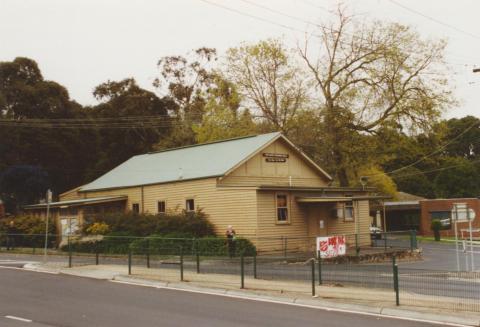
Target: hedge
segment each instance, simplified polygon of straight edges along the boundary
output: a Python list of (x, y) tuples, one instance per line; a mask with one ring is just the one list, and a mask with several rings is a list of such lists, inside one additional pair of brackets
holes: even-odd
[[(99, 240), (95, 239), (85, 241), (72, 239), (70, 250), (74, 252), (93, 253), (97, 252), (107, 254), (126, 254), (131, 250), (133, 254), (140, 254), (179, 255), (181, 252), (186, 255), (193, 255), (197, 253), (202, 256), (224, 256), (228, 255), (228, 246), (225, 238), (212, 237), (204, 238), (175, 238), (162, 235), (153, 235), (143, 238), (132, 237), (125, 234), (116, 233), (115, 235), (108, 235)], [(249, 256), (256, 254), (256, 248), (248, 239), (238, 238), (235, 242), (237, 255), (242, 254)], [(60, 248), (64, 251), (68, 251), (68, 245), (67, 244)]]

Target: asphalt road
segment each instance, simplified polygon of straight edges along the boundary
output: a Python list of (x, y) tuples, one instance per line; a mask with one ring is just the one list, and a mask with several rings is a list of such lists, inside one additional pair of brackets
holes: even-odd
[[(286, 326), (333, 326), (337, 327), (366, 326), (372, 327), (381, 326), (398, 327), (419, 326), (434, 326), (425, 323), (345, 313), (341, 313), (274, 303), (262, 302), (195, 293), (135, 286), (62, 275), (55, 275), (0, 268), (0, 326), (25, 327), (56, 326), (90, 326), (114, 327), (169, 326), (271, 326), (277, 327)], [(31, 320), (31, 322), (13, 320), (16, 318)]]

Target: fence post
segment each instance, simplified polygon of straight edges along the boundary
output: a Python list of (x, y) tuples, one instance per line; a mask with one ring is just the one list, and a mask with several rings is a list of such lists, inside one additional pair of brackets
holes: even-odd
[(417, 245), (416, 232), (415, 230), (411, 230), (410, 233), (410, 241), (411, 251), (415, 250), (416, 248), (417, 250)]
[(384, 235), (384, 252), (387, 252), (387, 232), (385, 232)]
[(146, 244), (146, 262), (147, 268), (150, 268), (150, 251), (149, 240), (147, 237)]
[(394, 289), (396, 298), (396, 304), (398, 307), (400, 303), (399, 300), (399, 284), (398, 271), (398, 267), (396, 263), (396, 259), (395, 256), (392, 256), (393, 274)]
[(254, 279), (257, 279), (257, 256), (256, 251), (253, 255), (253, 275)]
[(183, 247), (180, 247), (180, 280), (183, 281), (184, 281), (184, 260), (183, 251)]
[(318, 251), (318, 284), (321, 285), (322, 285), (322, 262), (321, 262), (322, 260), (320, 255), (320, 251)]
[(72, 252), (71, 245), (70, 236), (68, 236), (68, 254), (69, 252), (68, 267), (71, 268), (72, 268)]
[(244, 289), (244, 254), (242, 251), (240, 259), (241, 271), (241, 289)]
[(358, 233), (355, 233), (355, 240), (356, 252), (356, 256), (359, 256), (360, 250), (359, 244)]
[(287, 256), (287, 236), (282, 236), (283, 238), (284, 257), (285, 259)]
[(128, 251), (128, 275), (131, 275), (132, 258), (132, 251), (130, 248)]
[(195, 247), (196, 257), (196, 269), (198, 275), (200, 272), (200, 259), (199, 252), (197, 247)]
[(98, 242), (96, 242), (95, 249), (95, 264), (98, 265), (99, 265), (99, 249)]
[(312, 297), (316, 296), (315, 295), (315, 261), (313, 257), (310, 261), (311, 263), (311, 273), (312, 291)]

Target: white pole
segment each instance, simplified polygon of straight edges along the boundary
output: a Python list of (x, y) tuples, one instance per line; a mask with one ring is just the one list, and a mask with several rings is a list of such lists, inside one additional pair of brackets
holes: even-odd
[(466, 240), (462, 240), (463, 254), (464, 252), (465, 262), (465, 271), (468, 271), (469, 270), (468, 265), (469, 267), (468, 262), (468, 257), (467, 253), (468, 251), (466, 242), (467, 242)]
[(456, 254), (457, 271), (460, 271), (459, 251), (458, 246), (458, 241), (457, 228), (458, 212), (458, 208), (456, 204), (454, 205), (455, 211), (455, 219), (454, 224), (455, 236)]
[(472, 222), (468, 214), (469, 223), (470, 241), (470, 247), (471, 265), (471, 270), (472, 272), (475, 270), (474, 263), (474, 257), (473, 246), (472, 229)]
[(50, 204), (52, 193), (50, 190), (47, 190), (46, 199), (47, 197), (47, 205), (46, 222), (45, 235), (44, 254), (44, 262), (48, 261), (47, 260), (47, 255), (48, 237), (49, 218)]
[(386, 219), (386, 214), (385, 203), (383, 200), (383, 226), (384, 224), (383, 228), (383, 232), (385, 232), (386, 234), (387, 230)]

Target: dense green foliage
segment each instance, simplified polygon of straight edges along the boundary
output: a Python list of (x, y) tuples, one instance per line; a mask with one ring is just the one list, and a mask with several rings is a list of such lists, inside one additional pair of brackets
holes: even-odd
[[(188, 237), (184, 234), (156, 234), (146, 237), (136, 237), (127, 235), (127, 233), (113, 233), (98, 239), (94, 239), (79, 241), (73, 240), (70, 247), (71, 251), (89, 253), (98, 253), (126, 254), (131, 250), (133, 255), (144, 255), (147, 253), (154, 255), (179, 255), (182, 253), (185, 255), (196, 255), (197, 253), (202, 256), (228, 256), (228, 246), (225, 238), (217, 237), (208, 237), (200, 238)], [(256, 253), (256, 248), (249, 240), (241, 238), (236, 238), (236, 255), (242, 254), (251, 256)], [(68, 252), (68, 245), (64, 244), (61, 249)]]
[(208, 220), (205, 214), (201, 211), (191, 212), (173, 212), (165, 214), (159, 214), (155, 215), (149, 214), (137, 214), (132, 212), (126, 213), (114, 213), (103, 216), (98, 216), (90, 219), (83, 227), (83, 232), (87, 234), (92, 231), (90, 227), (99, 222), (105, 223), (108, 227), (109, 235), (113, 233), (124, 233), (131, 236), (148, 236), (154, 234), (169, 235), (173, 233), (182, 237), (205, 237), (214, 235), (213, 225)]
[[(44, 246), (45, 236), (45, 230), (46, 228), (44, 219), (38, 217), (26, 216), (17, 216), (14, 220), (6, 218), (0, 220), (0, 241), (4, 241), (5, 237), (1, 235), (9, 234), (14, 236), (10, 236), (16, 247), (34, 247), (38, 248)], [(57, 241), (56, 236), (56, 227), (53, 219), (49, 219), (49, 227), (48, 231), (49, 235), (49, 247), (55, 246)]]
[[(143, 254), (148, 252), (152, 254), (190, 254), (198, 253), (202, 255), (214, 255), (223, 256), (228, 254), (226, 239), (215, 237), (213, 227), (203, 212), (199, 211), (192, 213), (184, 211), (157, 215), (128, 213), (111, 214), (91, 219), (83, 227), (83, 237), (72, 239), (71, 250), (79, 252), (93, 252), (126, 254), (130, 250), (135, 254)], [(249, 255), (255, 253), (255, 248), (251, 242), (245, 239), (239, 238), (236, 242), (237, 253), (243, 253)], [(102, 237), (95, 233), (98, 229), (109, 232)], [(62, 250), (68, 250), (68, 244), (63, 244)]]

